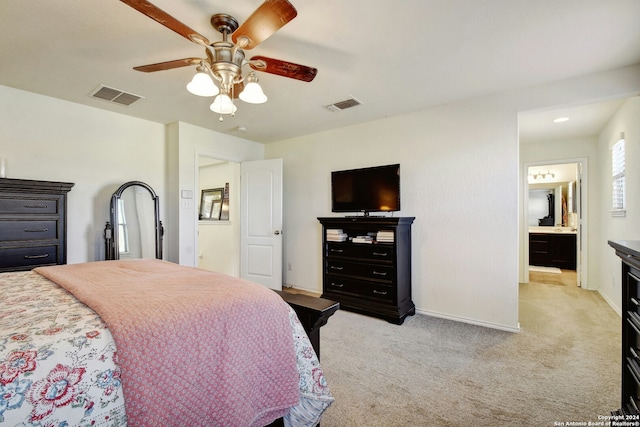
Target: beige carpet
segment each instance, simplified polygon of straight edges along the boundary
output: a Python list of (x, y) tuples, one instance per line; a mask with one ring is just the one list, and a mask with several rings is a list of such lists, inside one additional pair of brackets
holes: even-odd
[[(619, 406), (620, 370), (620, 318), (596, 292), (583, 290), (573, 285), (529, 282), (520, 286), (520, 333), (511, 333), (420, 315), (409, 317), (403, 326), (396, 326), (381, 320), (339, 310), (321, 330), (321, 361), (327, 380), (336, 400), (323, 417), (321, 427), (375, 426), (553, 426), (557, 422), (594, 422)], [(542, 279), (532, 274), (532, 280)]]

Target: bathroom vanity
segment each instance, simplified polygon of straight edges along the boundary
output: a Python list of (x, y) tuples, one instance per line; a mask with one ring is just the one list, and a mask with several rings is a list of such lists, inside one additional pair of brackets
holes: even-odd
[(545, 227), (547, 226), (533, 227), (529, 227), (529, 264), (537, 266), (556, 267), (561, 269), (576, 270), (577, 252), (576, 240), (577, 236), (576, 229), (571, 227)]

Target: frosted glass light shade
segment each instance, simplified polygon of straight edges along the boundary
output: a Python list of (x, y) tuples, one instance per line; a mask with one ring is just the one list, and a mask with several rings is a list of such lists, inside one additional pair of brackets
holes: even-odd
[(233, 103), (227, 94), (222, 94), (217, 96), (214, 100), (214, 102), (210, 105), (210, 109), (214, 112), (220, 114), (231, 114), (236, 112), (237, 108)]
[(239, 98), (245, 102), (255, 104), (260, 104), (266, 102), (268, 98), (264, 93), (261, 87), (258, 83), (254, 82), (249, 82), (245, 87), (243, 91), (239, 94)]
[(190, 83), (187, 84), (188, 91), (196, 95), (201, 96), (208, 97), (217, 95), (219, 93), (219, 89), (213, 82), (210, 76), (205, 72), (197, 72)]

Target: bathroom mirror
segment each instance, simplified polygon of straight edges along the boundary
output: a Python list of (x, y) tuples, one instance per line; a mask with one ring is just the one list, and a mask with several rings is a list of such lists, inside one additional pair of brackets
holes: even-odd
[(120, 186), (112, 195), (110, 206), (110, 222), (107, 222), (104, 233), (105, 239), (105, 259), (110, 260), (124, 259), (151, 258), (162, 259), (163, 226), (159, 218), (159, 199), (154, 190), (144, 182), (136, 181), (130, 181)]

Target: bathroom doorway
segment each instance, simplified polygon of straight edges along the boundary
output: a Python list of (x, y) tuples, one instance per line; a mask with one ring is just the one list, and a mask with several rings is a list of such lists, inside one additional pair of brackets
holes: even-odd
[[(566, 160), (548, 161), (525, 164), (526, 180), (523, 194), (525, 218), (523, 233), (528, 241), (524, 246), (524, 258), (525, 264), (524, 281), (529, 283), (531, 274), (537, 279), (543, 274), (547, 280), (571, 281), (575, 285), (582, 287), (586, 280), (586, 250), (583, 232), (586, 228), (586, 158)], [(554, 274), (563, 275), (555, 278)]]

